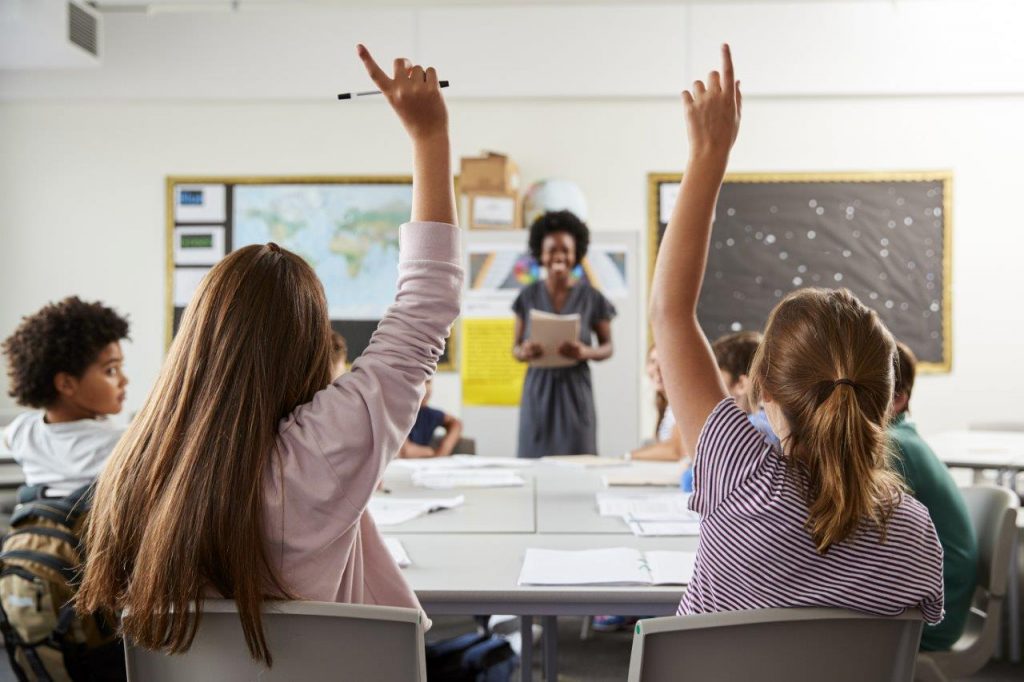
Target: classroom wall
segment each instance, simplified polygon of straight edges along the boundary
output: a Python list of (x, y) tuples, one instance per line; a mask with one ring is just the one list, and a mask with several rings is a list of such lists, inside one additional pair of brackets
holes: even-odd
[[(923, 377), (916, 392), (914, 411), (925, 433), (964, 426), (974, 420), (1021, 419), (1024, 385), (1018, 359), (1024, 320), (1013, 277), (1024, 242), (1018, 187), (1024, 144), (1024, 74), (1005, 65), (1024, 63), (1021, 41), (984, 40), (968, 18), (1003, 11), (985, 30), (998, 33), (1023, 18), (1024, 11), (1009, 3), (975, 2), (967, 15), (964, 2), (860, 3), (804, 3), (765, 3), (640, 7), (660, 42), (652, 48), (621, 8), (559, 7), (561, 24), (588, 27), (605, 42), (569, 41), (573, 53), (560, 55), (552, 31), (515, 43), (495, 40), (495, 56), (438, 47), (457, 42), (459, 32), (433, 43), (421, 32), (436, 17), (397, 9), (362, 25), (350, 10), (330, 10), (330, 19), (346, 27), (332, 38), (318, 9), (284, 22), (297, 50), (282, 49), (263, 23), (282, 19), (263, 9), (257, 34), (246, 16), (122, 16), (107, 22), (105, 66), (96, 72), (0, 73), (0, 337), (9, 334), (22, 315), (69, 293), (105, 300), (131, 315), (134, 341), (128, 345), (129, 411), (137, 410), (158, 371), (164, 348), (164, 176), (176, 174), (388, 174), (408, 172), (410, 152), (400, 128), (380, 102), (336, 103), (329, 93), (360, 84), (347, 66), (333, 79), (325, 60), (347, 63), (339, 52), (298, 47), (325, 39), (349, 46), (360, 24), (377, 36), (392, 35), (384, 54), (404, 46), (451, 61), (453, 87), (450, 102), (456, 156), (494, 148), (514, 155), (527, 182), (542, 177), (573, 178), (587, 193), (594, 230), (646, 230), (646, 172), (680, 170), (687, 155), (681, 111), (674, 94), (696, 64), (714, 65), (718, 39), (732, 39), (747, 94), (744, 126), (730, 167), (735, 171), (953, 169), (954, 179), (954, 369), (950, 375)], [(480, 30), (496, 18), (485, 9), (446, 9), (447, 25)], [(458, 378), (449, 374), (434, 385), (437, 403), (459, 412)], [(196, 25), (201, 20), (235, 26), (214, 54)], [(550, 19), (549, 8), (516, 8), (519, 30)], [(619, 92), (597, 76), (609, 51), (620, 62), (612, 73)], [(920, 34), (895, 31), (909, 15), (930, 17)], [(648, 433), (654, 412), (644, 399), (642, 433)], [(313, 67), (295, 64), (311, 50), (319, 56)], [(0, 410), (13, 408), (3, 377)], [(236, 93), (223, 73), (232, 73), (241, 86)], [(285, 64), (262, 72), (269, 58)], [(559, 70), (562, 55), (576, 72)], [(508, 93), (500, 87), (508, 64)], [(471, 94), (457, 94), (461, 82)]]

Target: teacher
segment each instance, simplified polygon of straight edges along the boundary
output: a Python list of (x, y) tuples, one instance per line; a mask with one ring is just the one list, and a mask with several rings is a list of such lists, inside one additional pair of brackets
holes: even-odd
[(529, 367), (524, 382), (520, 407), (518, 457), (533, 458), (550, 455), (597, 454), (596, 419), (589, 360), (600, 361), (609, 358), (613, 352), (610, 321), (616, 314), (614, 306), (598, 291), (581, 279), (577, 282), (573, 276), (574, 267), (586, 256), (590, 237), (588, 227), (570, 211), (547, 212), (532, 224), (529, 231), (529, 247), (531, 254), (540, 264), (546, 276), (521, 290), (512, 307), (516, 315), (514, 357), (523, 363), (543, 357), (544, 351), (540, 344), (530, 340), (530, 311), (535, 310), (563, 315), (576, 314), (580, 316), (579, 339), (565, 342), (558, 350), (559, 355), (577, 361), (569, 367), (553, 368)]

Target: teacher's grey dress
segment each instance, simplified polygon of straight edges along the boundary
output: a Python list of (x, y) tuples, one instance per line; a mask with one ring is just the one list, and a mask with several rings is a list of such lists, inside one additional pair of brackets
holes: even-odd
[[(550, 455), (597, 454), (596, 433), (596, 418), (590, 368), (586, 361), (563, 368), (543, 368), (529, 367), (524, 382), (520, 408), (518, 457), (535, 458)], [(581, 282), (572, 287), (562, 310), (555, 311), (544, 281), (538, 281), (522, 289), (512, 306), (515, 314), (523, 320), (525, 340), (530, 338), (530, 311), (534, 309), (550, 313), (580, 315), (580, 342), (589, 346), (592, 340), (592, 328), (597, 322), (614, 318), (616, 311), (612, 303), (593, 287)]]

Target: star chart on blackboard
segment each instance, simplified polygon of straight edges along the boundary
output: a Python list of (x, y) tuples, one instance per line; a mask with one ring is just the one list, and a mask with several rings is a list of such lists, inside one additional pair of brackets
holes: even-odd
[[(944, 288), (948, 275), (946, 258), (948, 178), (936, 174), (925, 179), (794, 181), (726, 180), (719, 196), (698, 316), (705, 333), (712, 339), (731, 332), (763, 328), (771, 310), (788, 292), (805, 287), (847, 288), (876, 311), (896, 337), (909, 344), (924, 362), (948, 367), (948, 308)], [(652, 176), (659, 186), (651, 195), (659, 198), (657, 244), (666, 227), (665, 201), (674, 201), (675, 178)]]

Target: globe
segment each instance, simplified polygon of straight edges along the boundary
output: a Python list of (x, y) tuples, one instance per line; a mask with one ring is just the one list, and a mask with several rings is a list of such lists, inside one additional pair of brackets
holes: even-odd
[(547, 179), (533, 183), (525, 192), (523, 202), (523, 216), (524, 224), (527, 228), (539, 217), (546, 212), (564, 210), (570, 211), (583, 221), (587, 220), (587, 206), (585, 197), (579, 186), (569, 180), (553, 179)]

